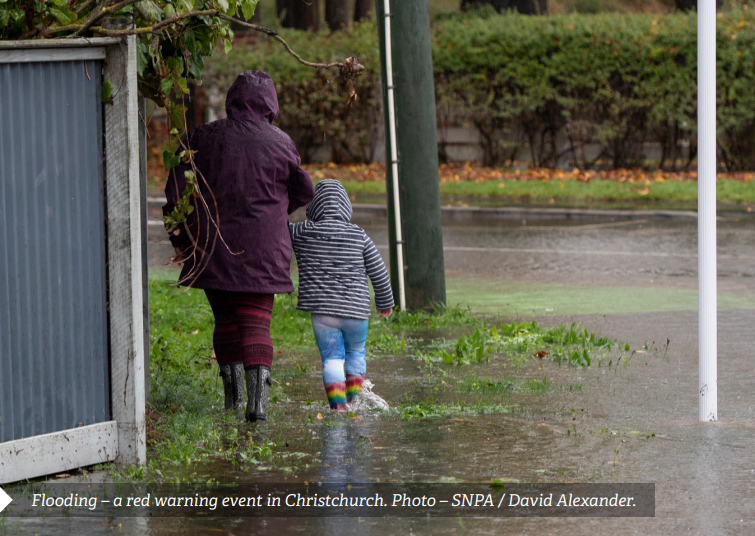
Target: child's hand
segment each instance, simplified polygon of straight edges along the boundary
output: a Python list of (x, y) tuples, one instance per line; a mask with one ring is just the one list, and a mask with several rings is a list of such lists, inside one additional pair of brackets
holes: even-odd
[(385, 318), (391, 316), (393, 311), (393, 308), (389, 308), (391, 309), (382, 310), (378, 310), (379, 314), (379, 315), (381, 318)]

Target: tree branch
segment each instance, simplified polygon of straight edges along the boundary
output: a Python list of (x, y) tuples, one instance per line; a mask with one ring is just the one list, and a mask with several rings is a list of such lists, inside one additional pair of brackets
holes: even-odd
[(338, 62), (329, 64), (310, 62), (305, 60), (299, 56), (277, 32), (273, 30), (256, 24), (238, 20), (221, 13), (219, 14), (219, 18), (243, 25), (254, 30), (265, 34), (279, 41), (294, 58), (302, 64), (309, 67), (329, 69), (335, 67), (343, 68), (345, 64)]
[(90, 4), (96, 0), (87, 0), (79, 6), (75, 11), (77, 14), (79, 13), (88, 7), (89, 7)]
[[(123, 0), (109, 7), (105, 6), (100, 10), (94, 9), (87, 18), (82, 27), (69, 37), (77, 37), (84, 33), (105, 17), (139, 1), (140, 0)], [(50, 31), (56, 33), (60, 30), (56, 28), (51, 28)]]
[[(95, 26), (87, 27), (86, 30), (91, 30), (104, 35), (116, 37), (130, 35), (137, 35), (151, 33), (155, 33), (174, 23), (184, 19), (196, 16), (214, 16), (218, 14), (218, 10), (206, 10), (202, 11), (195, 11), (182, 14), (162, 21), (153, 25), (136, 28), (130, 28), (119, 30), (108, 29), (101, 26)], [(64, 31), (78, 30), (74, 33), (64, 38), (73, 38), (82, 32), (83, 25), (78, 25), (74, 24), (66, 26), (56, 27), (49, 29), (49, 33), (58, 33)], [(126, 0), (129, 1), (140, 1), (138, 0)]]

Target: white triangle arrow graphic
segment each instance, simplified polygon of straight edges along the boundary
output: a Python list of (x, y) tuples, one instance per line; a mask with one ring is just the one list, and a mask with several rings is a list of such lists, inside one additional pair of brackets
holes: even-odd
[(0, 512), (1, 512), (11, 503), (13, 499), (6, 493), (0, 487)]

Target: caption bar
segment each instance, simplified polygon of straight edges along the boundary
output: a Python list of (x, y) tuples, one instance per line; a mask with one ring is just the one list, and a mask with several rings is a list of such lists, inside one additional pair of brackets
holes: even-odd
[(9, 517), (65, 516), (70, 517), (177, 517), (211, 516), (228, 517), (581, 517), (655, 517), (655, 484), (409, 484), (391, 483), (347, 484), (325, 483), (293, 484), (197, 485), (101, 484), (38, 483), (5, 488), (13, 500), (4, 513)]

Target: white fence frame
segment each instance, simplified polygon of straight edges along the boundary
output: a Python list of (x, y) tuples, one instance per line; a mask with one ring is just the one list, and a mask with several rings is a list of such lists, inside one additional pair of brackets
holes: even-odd
[(98, 463), (111, 462), (127, 465), (145, 463), (146, 457), (143, 298), (142, 265), (138, 97), (135, 36), (123, 38), (65, 39), (29, 41), (0, 41), (0, 55), (7, 61), (70, 61), (74, 59), (104, 59), (102, 77), (113, 84), (112, 104), (106, 104), (103, 120), (105, 132), (105, 175), (106, 187), (108, 287), (110, 350), (110, 401), (112, 421), (0, 443), (0, 484), (38, 477)]

